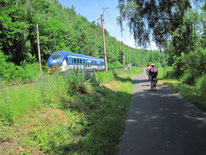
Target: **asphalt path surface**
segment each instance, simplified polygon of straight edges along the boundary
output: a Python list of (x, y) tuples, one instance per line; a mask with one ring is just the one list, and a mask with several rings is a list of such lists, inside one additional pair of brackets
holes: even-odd
[(158, 83), (156, 91), (150, 90), (150, 83), (147, 78), (145, 73), (137, 76), (133, 79), (134, 85), (134, 92), (133, 97), (128, 116), (124, 133), (120, 144), (119, 153), (121, 155), (206, 155), (206, 114), (202, 112), (196, 107), (163, 85)]

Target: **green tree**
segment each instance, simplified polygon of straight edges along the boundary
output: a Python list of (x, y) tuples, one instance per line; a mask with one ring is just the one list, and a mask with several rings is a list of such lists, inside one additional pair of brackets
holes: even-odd
[(119, 4), (120, 14), (119, 21), (121, 25), (124, 20), (128, 21), (129, 26), (131, 31), (132, 32), (137, 43), (141, 46), (147, 46), (149, 42), (150, 44), (151, 39), (154, 40), (159, 47), (165, 47), (167, 39), (169, 39), (172, 35), (172, 33), (182, 25), (184, 21), (183, 21), (185, 13), (188, 8), (191, 8), (190, 1), (188, 0), (178, 0), (180, 1), (169, 0), (165, 1), (161, 0), (156, 1), (152, 0), (119, 0)]

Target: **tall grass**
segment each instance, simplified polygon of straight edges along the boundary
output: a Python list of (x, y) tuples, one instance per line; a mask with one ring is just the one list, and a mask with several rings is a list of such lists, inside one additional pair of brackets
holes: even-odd
[(86, 85), (84, 79), (84, 77), (80, 74), (82, 73), (77, 73), (73, 71), (71, 71), (64, 74), (56, 73), (52, 75), (47, 74), (43, 74), (43, 76), (39, 79), (35, 80), (35, 82), (33, 83), (23, 85), (15, 86), (10, 87), (12, 86), (6, 87), (1, 81), (0, 88), (0, 117), (2, 121), (9, 123), (11, 123), (18, 119), (21, 115), (25, 114), (28, 110), (35, 109), (40, 105), (47, 104), (53, 102), (59, 98), (58, 96), (61, 96), (65, 94), (73, 94), (77, 91), (83, 91), (84, 88), (85, 90)]
[[(39, 154), (43, 153), (52, 154), (114, 154), (116, 145), (117, 145), (124, 127), (124, 122), (132, 98), (133, 84), (130, 77), (144, 70), (135, 68), (131, 70), (111, 72), (113, 71), (96, 73), (95, 77), (93, 73), (86, 74), (79, 72), (73, 71), (63, 74), (58, 73), (51, 75), (44, 74), (41, 79), (36, 80), (36, 82), (32, 84), (22, 86), (6, 88), (6, 103), (2, 95), (0, 109), (1, 111), (0, 130), (5, 131), (0, 137), (6, 140), (8, 139), (12, 139), (17, 147), (13, 147), (12, 150), (7, 150), (5, 145), (1, 146), (8, 152), (13, 151), (14, 154), (22, 153), (18, 148), (23, 148), (25, 154)], [(10, 123), (12, 126), (5, 126), (11, 131), (7, 132), (1, 125), (3, 123)], [(97, 86), (96, 84), (100, 84), (97, 80), (101, 80), (101, 86)], [(16, 120), (24, 118), (24, 121)], [(16, 121), (18, 121), (12, 125), (11, 123)], [(31, 109), (37, 109), (32, 112)], [(113, 82), (108, 83), (111, 79)], [(90, 81), (94, 84), (89, 84)]]
[(6, 87), (0, 79), (0, 118), (5, 122), (11, 123), (18, 119), (21, 115), (25, 114), (28, 110), (32, 109), (36, 109), (38, 106), (54, 102), (61, 96), (68, 95), (74, 95), (78, 92), (84, 92), (87, 86), (88, 82), (93, 82), (91, 83), (99, 84), (106, 83), (115, 79), (119, 75), (124, 73), (125, 75), (130, 76), (134, 74), (139, 74), (141, 69), (133, 68), (130, 70), (100, 72), (94, 73), (89, 72), (89, 79), (84, 75), (88, 75), (82, 72), (72, 71), (67, 72), (63, 74), (57, 73), (51, 75), (47, 74), (43, 74), (41, 78), (37, 79), (34, 83), (23, 85)]
[[(63, 74), (58, 72), (51, 74), (45, 74), (44, 72), (41, 78), (35, 80), (34, 83), (31, 83), (23, 85), (12, 86), (8, 86), (3, 83), (0, 78), (0, 117), (3, 122), (11, 123), (18, 119), (21, 115), (25, 114), (29, 110), (36, 109), (38, 106), (55, 102), (58, 102), (55, 100), (59, 99), (59, 96), (74, 95), (78, 92), (84, 92), (89, 82), (92, 83), (98, 84), (107, 82), (112, 81), (115, 77), (114, 71), (102, 72), (92, 73), (94, 72), (80, 72), (75, 70), (71, 70)], [(116, 72), (119, 74), (119, 71)]]
[(118, 72), (116, 71), (108, 71), (106, 72), (97, 72), (95, 78), (95, 79), (99, 84), (109, 82), (113, 80), (114, 80), (115, 76), (114, 78), (114, 72)]

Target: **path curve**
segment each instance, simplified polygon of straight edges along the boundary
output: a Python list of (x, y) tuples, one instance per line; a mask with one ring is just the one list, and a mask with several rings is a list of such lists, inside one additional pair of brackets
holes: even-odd
[(150, 90), (150, 83), (147, 79), (146, 73), (137, 76), (133, 79), (134, 85), (134, 92), (132, 101), (128, 115), (128, 118), (126, 122), (126, 127), (121, 141), (119, 154), (122, 155), (206, 155), (206, 114), (200, 111), (198, 108), (191, 104), (169, 89), (164, 85), (158, 83), (157, 87), (157, 91)]

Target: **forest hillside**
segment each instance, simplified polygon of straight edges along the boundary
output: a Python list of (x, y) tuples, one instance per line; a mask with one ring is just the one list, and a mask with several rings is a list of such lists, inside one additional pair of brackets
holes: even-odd
[[(2, 0), (0, 6), (0, 50), (1, 67), (0, 76), (9, 80), (16, 80), (17, 78), (20, 80), (28, 79), (37, 74), (38, 70), (35, 64), (38, 60), (37, 43), (37, 35), (36, 24), (38, 24), (40, 33), (40, 45), (42, 61), (45, 67), (46, 66), (49, 55), (55, 51), (61, 50), (65, 50), (97, 57), (103, 58), (103, 46), (101, 24), (94, 21), (90, 23), (86, 18), (77, 14), (73, 6), (70, 8), (65, 8), (56, 0), (28, 0), (30, 1), (20, 0), (16, 1), (10, 0)], [(109, 65), (109, 69), (123, 67), (124, 64), (122, 55), (125, 54), (126, 64), (132, 63), (132, 65), (140, 66), (144, 65), (150, 61), (161, 62), (160, 59), (164, 59), (164, 56), (157, 51), (151, 51), (132, 48), (120, 42), (115, 38), (109, 35), (109, 33), (105, 30), (107, 54), (107, 57)], [(29, 71), (33, 71), (28, 78)]]

